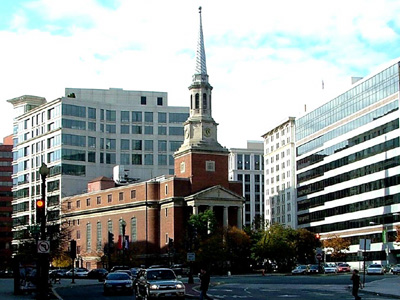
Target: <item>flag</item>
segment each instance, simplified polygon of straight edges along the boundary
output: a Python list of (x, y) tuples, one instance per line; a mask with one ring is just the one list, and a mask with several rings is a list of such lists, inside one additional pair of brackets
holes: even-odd
[(122, 235), (119, 235), (118, 238), (118, 244), (117, 249), (121, 250), (122, 248)]
[(128, 250), (129, 248), (129, 236), (127, 235), (125, 235), (124, 240), (124, 246), (123, 244), (124, 249)]

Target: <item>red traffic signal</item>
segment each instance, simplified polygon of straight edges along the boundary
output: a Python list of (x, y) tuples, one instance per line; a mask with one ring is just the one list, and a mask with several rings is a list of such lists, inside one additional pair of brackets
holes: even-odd
[(36, 202), (36, 223), (39, 223), (46, 220), (45, 203), (46, 202), (42, 199), (37, 199)]
[(318, 232), (316, 235), (315, 233), (315, 238), (319, 240), (320, 238), (320, 234)]

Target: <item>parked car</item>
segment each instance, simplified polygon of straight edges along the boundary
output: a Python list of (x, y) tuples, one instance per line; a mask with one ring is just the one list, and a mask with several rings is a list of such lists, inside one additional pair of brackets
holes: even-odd
[[(86, 268), (75, 268), (74, 271), (74, 277), (81, 278), (87, 277), (88, 271)], [(66, 277), (72, 277), (72, 269), (67, 272), (66, 273)]]
[(398, 265), (394, 265), (391, 269), (391, 272), (395, 275), (400, 274), (400, 264), (396, 264)]
[(321, 268), (317, 265), (310, 265), (308, 268), (307, 273), (310, 274), (317, 274), (322, 273), (322, 268)]
[(337, 272), (341, 273), (342, 272), (350, 272), (351, 270), (351, 268), (349, 264), (345, 263), (340, 263), (339, 265), (338, 263), (338, 268)]
[(91, 279), (98, 279), (99, 281), (103, 281), (107, 275), (108, 273), (108, 271), (107, 270), (103, 268), (98, 268), (100, 269), (93, 269), (88, 272), (87, 277)]
[(131, 278), (127, 273), (123, 272), (112, 272), (107, 275), (104, 282), (103, 286), (104, 292), (105, 295), (109, 295), (111, 293), (117, 293), (119, 292), (124, 293), (122, 292), (127, 293), (130, 295), (134, 294), (133, 293), (133, 283)]
[(377, 274), (384, 275), (385, 271), (383, 266), (380, 264), (371, 264), (367, 269), (367, 273), (368, 275), (373, 274)]
[(162, 298), (171, 297), (175, 298), (184, 299), (185, 297), (185, 287), (183, 283), (177, 279), (175, 274), (172, 269), (164, 268), (151, 268), (141, 270), (138, 274), (138, 278), (136, 288), (136, 298), (138, 299), (142, 298), (146, 299), (151, 298)]
[(65, 269), (52, 269), (54, 270), (50, 270), (49, 273), (50, 278), (54, 277), (61, 278), (66, 277), (67, 270)]
[(292, 275), (307, 274), (308, 267), (305, 265), (300, 265), (298, 266), (294, 269), (292, 271)]
[(336, 264), (332, 263), (328, 263), (324, 265), (324, 271), (326, 274), (331, 273), (335, 273), (335, 275), (338, 271), (338, 268)]

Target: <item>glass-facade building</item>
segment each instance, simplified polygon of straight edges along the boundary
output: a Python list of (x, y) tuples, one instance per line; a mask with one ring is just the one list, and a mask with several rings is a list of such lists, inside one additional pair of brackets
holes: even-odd
[(41, 179), (37, 169), (45, 162), (51, 171), (47, 179), (47, 189), (48, 221), (58, 220), (60, 215), (60, 198), (86, 192), (88, 181), (100, 176), (113, 177), (113, 167), (119, 164), (124, 175), (123, 179), (127, 181), (144, 180), (164, 174), (173, 174), (174, 170), (173, 154), (183, 142), (183, 124), (189, 116), (189, 108), (168, 106), (167, 92), (126, 91), (119, 89), (100, 90), (67, 88), (65, 97), (48, 102), (43, 98), (24, 96), (8, 100), (15, 108), (13, 143), (13, 205), (14, 239), (19, 240), (29, 237), (28, 226), (35, 223), (34, 200), (41, 197)]
[[(324, 239), (336, 234), (351, 241), (351, 245), (346, 257), (355, 267), (359, 267), (359, 249), (360, 239), (370, 239), (372, 244), (367, 257), (367, 261), (380, 261), (385, 264), (399, 262), (400, 248), (395, 243), (395, 226), (400, 224), (400, 191), (399, 104), (399, 62), (396, 62), (376, 73), (355, 83), (349, 90), (316, 109), (296, 120), (296, 166), (298, 227), (307, 228), (320, 235)], [(329, 259), (329, 249), (326, 248)]]

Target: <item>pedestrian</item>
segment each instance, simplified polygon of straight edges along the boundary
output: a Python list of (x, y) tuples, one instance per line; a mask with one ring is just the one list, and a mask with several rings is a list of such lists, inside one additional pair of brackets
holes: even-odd
[(361, 298), (358, 294), (359, 288), (361, 285), (359, 273), (360, 272), (356, 269), (354, 269), (351, 277), (352, 283), (352, 294), (355, 298), (355, 300), (361, 300)]
[(210, 281), (210, 276), (208, 272), (204, 269), (203, 268), (200, 270), (200, 274), (199, 276), (201, 284), (200, 285), (200, 300), (207, 299), (211, 299), (207, 294), (208, 289)]

